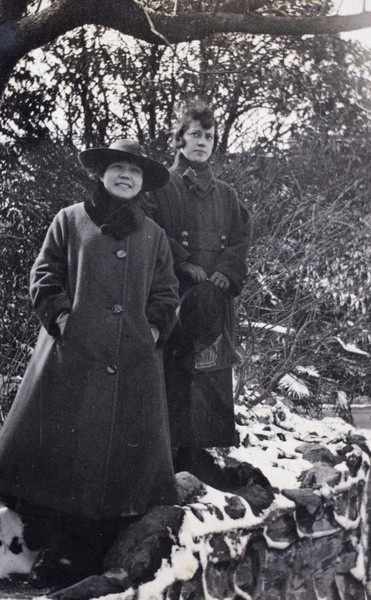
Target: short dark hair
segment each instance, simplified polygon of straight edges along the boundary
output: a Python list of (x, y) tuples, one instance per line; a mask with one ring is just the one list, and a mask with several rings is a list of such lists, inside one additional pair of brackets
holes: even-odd
[[(109, 167), (111, 165), (117, 163), (115, 162), (120, 162), (120, 158), (116, 160), (112, 159), (111, 160), (107, 160), (103, 161), (98, 165), (97, 164), (96, 169), (94, 174), (99, 178), (103, 177), (106, 171)], [(138, 166), (142, 169), (142, 168), (139, 163), (134, 159), (136, 158), (124, 157), (126, 158), (122, 159), (131, 164), (134, 164)]]
[(174, 131), (174, 148), (178, 150), (185, 146), (184, 138), (184, 134), (187, 130), (191, 121), (193, 120), (200, 121), (203, 128), (208, 129), (214, 126), (215, 130), (213, 149), (213, 153), (215, 151), (218, 141), (217, 126), (213, 110), (209, 107), (205, 101), (200, 99), (195, 99), (184, 106), (179, 120)]

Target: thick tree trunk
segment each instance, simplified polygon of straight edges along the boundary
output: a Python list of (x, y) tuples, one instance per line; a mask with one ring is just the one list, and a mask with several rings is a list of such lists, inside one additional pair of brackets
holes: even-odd
[[(7, 18), (2, 22), (0, 20), (0, 94), (2, 94), (9, 78), (18, 61), (30, 51), (53, 41), (61, 35), (78, 27), (88, 24), (102, 25), (108, 28), (112, 28), (134, 37), (144, 39), (150, 43), (158, 41), (158, 36), (151, 31), (151, 27), (145, 14), (132, 0), (80, 0), (56, 0), (51, 7), (43, 10), (39, 13), (22, 18), (18, 20)], [(10, 15), (5, 6), (14, 0), (4, 0), (0, 5), (1, 15)]]

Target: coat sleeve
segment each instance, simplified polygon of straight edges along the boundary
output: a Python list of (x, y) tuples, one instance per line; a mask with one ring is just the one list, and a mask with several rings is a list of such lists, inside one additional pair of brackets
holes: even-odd
[(251, 239), (251, 218), (248, 210), (238, 199), (234, 190), (228, 186), (229, 192), (231, 215), (230, 227), (226, 249), (219, 257), (215, 265), (215, 270), (220, 272), (227, 276), (231, 283), (231, 294), (236, 296), (241, 293), (243, 281), (246, 275), (246, 258)]
[[(167, 232), (171, 232), (175, 224), (171, 222), (172, 208), (170, 204), (174, 199), (174, 195), (177, 193), (171, 181), (165, 186), (165, 187), (153, 192), (148, 192), (148, 202), (149, 216), (162, 228)], [(174, 269), (176, 272), (182, 263), (186, 262), (191, 257), (191, 253), (185, 248), (175, 239), (168, 234), (168, 239), (173, 259)]]
[(174, 273), (173, 266), (173, 262), (170, 247), (165, 232), (161, 230), (157, 259), (149, 297), (147, 312), (147, 319), (151, 325), (155, 325), (158, 329), (160, 334), (157, 343), (158, 348), (163, 346), (169, 336), (171, 331), (175, 324), (176, 318), (176, 309), (179, 303), (178, 288), (178, 281)]
[(57, 214), (48, 230), (40, 252), (31, 270), (30, 281), (30, 294), (36, 312), (42, 324), (49, 333), (54, 336), (59, 335), (59, 329), (56, 323), (57, 317), (63, 312), (70, 312), (71, 302), (66, 291), (67, 269), (67, 251), (66, 246), (67, 230), (65, 214), (63, 210)]

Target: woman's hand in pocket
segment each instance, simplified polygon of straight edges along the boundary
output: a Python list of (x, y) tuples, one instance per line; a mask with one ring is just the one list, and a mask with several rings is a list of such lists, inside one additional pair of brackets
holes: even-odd
[(59, 328), (61, 336), (63, 335), (65, 328), (69, 315), (69, 313), (64, 312), (60, 314), (56, 320), (56, 323)]
[(157, 327), (153, 325), (150, 325), (152, 335), (155, 343), (157, 343), (159, 336), (159, 331)]

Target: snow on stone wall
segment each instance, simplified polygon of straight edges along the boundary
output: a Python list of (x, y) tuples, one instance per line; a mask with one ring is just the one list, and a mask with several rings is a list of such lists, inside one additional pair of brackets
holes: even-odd
[[(135, 591), (131, 588), (119, 596), (120, 600), (187, 600), (193, 598), (197, 600), (320, 600), (364, 598), (367, 562), (366, 488), (370, 463), (370, 445), (365, 436), (339, 419), (327, 418), (321, 421), (308, 420), (294, 414), (277, 399), (272, 405), (261, 405), (249, 411), (240, 405), (238, 418), (241, 443), (239, 447), (222, 451), (215, 449), (209, 452), (217, 468), (227, 473), (227, 484), (223, 492), (206, 484), (200, 491), (200, 485), (189, 480), (189, 486), (195, 485), (195, 497), (183, 506), (184, 518), (170, 557), (164, 561), (152, 580), (142, 585)], [(220, 478), (212, 474), (208, 459), (204, 471), (199, 460), (200, 479), (217, 480), (220, 489)], [(255, 468), (244, 483), (241, 468), (244, 464)], [(180, 474), (185, 483), (188, 475)], [(271, 487), (265, 485), (266, 477)], [(235, 482), (231, 475), (234, 468)]]
[[(278, 397), (248, 411), (242, 401), (236, 409), (240, 445), (235, 448), (200, 450), (194, 475), (178, 473), (179, 507), (152, 507), (141, 520), (123, 528), (105, 561), (105, 574), (85, 584), (77, 584), (69, 595), (65, 590), (53, 598), (108, 598), (112, 600), (331, 600), (364, 598), (367, 564), (367, 535), (366, 490), (370, 464), (371, 444), (365, 435), (339, 419), (309, 420), (294, 414)], [(27, 573), (34, 556), (23, 544), (21, 521), (15, 513), (3, 507), (0, 511), (0, 565), (2, 578), (9, 572)]]

